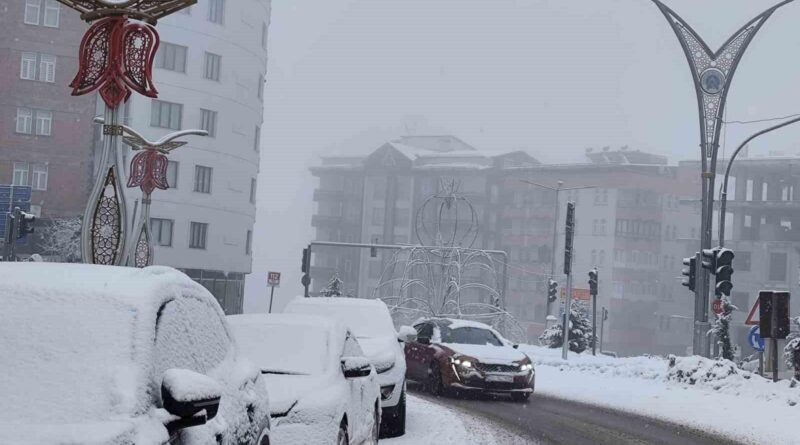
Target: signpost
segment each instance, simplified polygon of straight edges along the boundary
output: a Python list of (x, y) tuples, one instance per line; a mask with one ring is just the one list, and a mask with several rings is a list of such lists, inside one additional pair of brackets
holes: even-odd
[(562, 357), (565, 361), (568, 355), (569, 345), (569, 320), (571, 307), (572, 293), (572, 276), (571, 272), (572, 262), (572, 258), (575, 218), (575, 203), (569, 202), (567, 206), (565, 243), (564, 264), (564, 272), (566, 276), (566, 280), (567, 296), (565, 304), (565, 311), (562, 320)]
[(713, 301), (712, 305), (712, 309), (713, 311), (716, 315), (720, 315), (723, 311), (722, 306), (722, 302), (721, 298), (717, 298)]
[(275, 288), (280, 286), (280, 282), (281, 274), (280, 272), (268, 272), (267, 281), (268, 286), (271, 288), (270, 297), (270, 301), (269, 306), (268, 313), (271, 313)]
[(760, 291), (758, 301), (759, 309), (759, 328), (761, 337), (771, 339), (770, 346), (772, 365), (773, 380), (775, 383), (778, 379), (778, 347), (777, 340), (786, 338), (790, 331), (789, 318), (789, 304), (790, 296), (789, 292), (781, 291)]
[[(588, 301), (591, 300), (591, 295), (589, 289), (576, 288), (572, 288), (571, 296), (572, 294), (572, 300)], [(560, 295), (562, 302), (566, 297), (566, 289), (561, 287)]]

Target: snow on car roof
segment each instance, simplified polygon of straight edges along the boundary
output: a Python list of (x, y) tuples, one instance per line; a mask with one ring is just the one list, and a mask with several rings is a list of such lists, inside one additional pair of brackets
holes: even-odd
[(272, 371), (277, 373), (300, 374), (319, 374), (325, 372), (334, 355), (341, 351), (345, 328), (332, 318), (312, 315), (278, 314), (247, 314), (243, 315), (229, 315), (227, 319), (240, 351), (263, 371)]
[(146, 409), (145, 381), (151, 378), (151, 370), (146, 369), (153, 346), (156, 316), (162, 304), (171, 299), (189, 295), (212, 303), (213, 297), (203, 288), (178, 271), (167, 267), (153, 267), (142, 269), (79, 264), (35, 263), (0, 263), (0, 306), (0, 374), (5, 382), (0, 399), (0, 422), (23, 423), (78, 423), (123, 418)]
[(284, 310), (287, 314), (299, 314), (320, 315), (334, 317), (351, 329), (355, 336), (362, 338), (370, 338), (388, 336), (394, 337), (396, 335), (393, 323), (387, 307), (383, 301), (372, 299), (364, 299), (341, 297), (329, 298), (323, 297), (305, 298), (301, 296), (291, 301)]
[(443, 318), (435, 317), (437, 318), (421, 318), (415, 321), (412, 325), (416, 325), (420, 323), (429, 321), (441, 326), (445, 326), (451, 329), (454, 329), (466, 327), (470, 327), (484, 329), (494, 331), (492, 327), (484, 323), (461, 319)]

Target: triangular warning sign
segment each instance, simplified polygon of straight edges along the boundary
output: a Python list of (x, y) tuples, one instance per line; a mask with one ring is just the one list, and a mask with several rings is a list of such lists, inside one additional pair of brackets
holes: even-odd
[(758, 298), (757, 297), (754, 304), (749, 313), (745, 322), (745, 325), (759, 325), (760, 323), (759, 319), (754, 320), (753, 318), (758, 312), (760, 299)]

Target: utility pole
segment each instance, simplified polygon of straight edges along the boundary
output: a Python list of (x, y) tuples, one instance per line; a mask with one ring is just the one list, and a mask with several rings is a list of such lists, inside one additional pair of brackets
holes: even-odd
[(575, 221), (575, 204), (570, 201), (567, 205), (565, 244), (564, 272), (566, 276), (566, 284), (567, 288), (565, 306), (562, 327), (562, 357), (565, 361), (568, 357), (569, 345), (569, 330), (572, 294), (572, 275), (571, 271), (572, 265), (572, 258)]
[(605, 307), (601, 307), (601, 319), (600, 340), (600, 351), (602, 355), (603, 348), (604, 326), (604, 324), (608, 317), (608, 311)]
[(596, 308), (598, 289), (598, 269), (595, 267), (588, 272), (589, 280), (590, 294), (592, 297), (592, 309), (593, 313), (592, 318), (592, 334), (593, 338), (592, 343), (592, 355), (596, 355), (596, 321), (597, 315)]

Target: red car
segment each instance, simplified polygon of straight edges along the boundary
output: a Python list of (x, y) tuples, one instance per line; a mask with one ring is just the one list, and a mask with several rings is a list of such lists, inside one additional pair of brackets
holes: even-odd
[(509, 394), (513, 399), (520, 401), (527, 400), (534, 390), (535, 380), (535, 371), (531, 359), (515, 346), (508, 345), (497, 332), (485, 324), (463, 320), (440, 318), (419, 320), (414, 326), (416, 336), (411, 335), (405, 341), (405, 351), (407, 367), (406, 378), (425, 384), (433, 394), (440, 394), (447, 389)]

